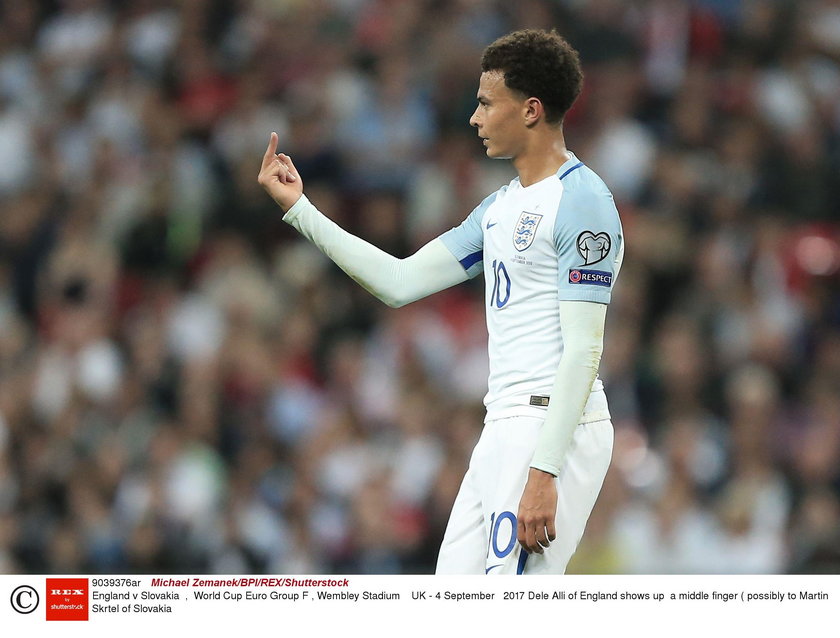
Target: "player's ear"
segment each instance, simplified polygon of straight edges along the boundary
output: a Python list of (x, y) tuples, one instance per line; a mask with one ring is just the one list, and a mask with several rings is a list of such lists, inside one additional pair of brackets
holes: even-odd
[(539, 98), (534, 97), (530, 97), (525, 100), (523, 107), (523, 113), (526, 126), (530, 128), (538, 123), (543, 118), (545, 113), (543, 104)]

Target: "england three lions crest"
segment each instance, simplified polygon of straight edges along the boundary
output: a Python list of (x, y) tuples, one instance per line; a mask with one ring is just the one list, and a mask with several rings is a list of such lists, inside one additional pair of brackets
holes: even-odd
[(513, 238), (513, 242), (516, 249), (521, 252), (530, 247), (533, 242), (538, 227), (543, 215), (526, 212), (522, 212), (515, 227)]

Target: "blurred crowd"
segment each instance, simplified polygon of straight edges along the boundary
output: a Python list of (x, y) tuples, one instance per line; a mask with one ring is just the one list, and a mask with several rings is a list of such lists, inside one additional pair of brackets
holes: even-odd
[(622, 214), (628, 250), (610, 309), (601, 371), (617, 431), (613, 463), (571, 573), (809, 573), (840, 570), (840, 4), (830, 0), (3, 0), (0, 18), (0, 573), (431, 573), (449, 511), (482, 425), (487, 359), (481, 278), (398, 310), (384, 307), (293, 233), (255, 179), (271, 130), (296, 163), (311, 201), (346, 228), (401, 258), (460, 221), (488, 194), (513, 177), (509, 163), (488, 161), (467, 121), (475, 105), (481, 50), (495, 38), (518, 27), (555, 28), (580, 50), (586, 76), (584, 92), (565, 123), (567, 145), (611, 186)]

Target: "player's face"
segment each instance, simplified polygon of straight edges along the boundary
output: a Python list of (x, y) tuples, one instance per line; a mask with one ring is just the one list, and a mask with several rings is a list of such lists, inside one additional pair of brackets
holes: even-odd
[(526, 130), (524, 117), (525, 109), (524, 101), (514, 92), (505, 85), (503, 73), (499, 71), (482, 72), (477, 97), (479, 104), (470, 119), (470, 124), (477, 128), (479, 137), (483, 138), (487, 156), (492, 158), (503, 159), (516, 157), (522, 147)]

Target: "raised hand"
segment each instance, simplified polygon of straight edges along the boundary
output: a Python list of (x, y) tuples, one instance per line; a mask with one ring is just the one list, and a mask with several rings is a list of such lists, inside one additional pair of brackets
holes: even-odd
[(272, 131), (262, 163), (258, 178), (258, 182), (269, 194), (285, 212), (294, 205), (303, 193), (303, 182), (290, 157), (281, 153), (277, 155), (278, 135)]

